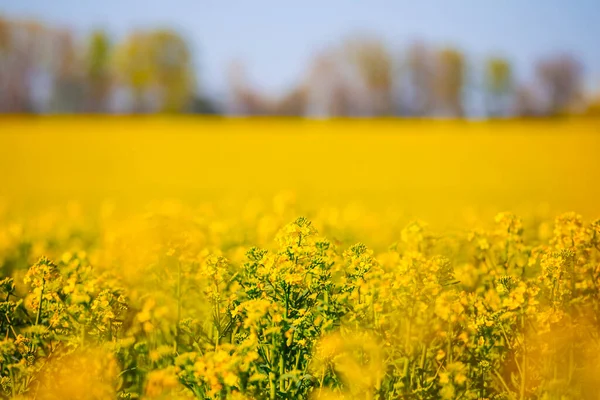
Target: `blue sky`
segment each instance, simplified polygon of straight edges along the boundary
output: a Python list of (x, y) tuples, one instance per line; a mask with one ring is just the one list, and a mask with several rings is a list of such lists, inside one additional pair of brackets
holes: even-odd
[(244, 61), (250, 79), (257, 87), (276, 93), (293, 84), (301, 75), (315, 50), (337, 42), (351, 34), (364, 33), (378, 36), (399, 54), (411, 40), (422, 39), (437, 45), (455, 45), (467, 52), (473, 63), (491, 54), (502, 54), (512, 61), (520, 78), (527, 79), (535, 59), (556, 51), (567, 51), (579, 57), (586, 67), (586, 82), (596, 90), (600, 89), (600, 0), (594, 0), (411, 0), (251, 0), (101, 0), (0, 0), (0, 14), (15, 17), (33, 17), (49, 23), (72, 28), (83, 34), (95, 28), (104, 28), (116, 39), (136, 28), (166, 26), (175, 28), (186, 36), (193, 50), (201, 84), (210, 93), (226, 92), (228, 66), (233, 59)]

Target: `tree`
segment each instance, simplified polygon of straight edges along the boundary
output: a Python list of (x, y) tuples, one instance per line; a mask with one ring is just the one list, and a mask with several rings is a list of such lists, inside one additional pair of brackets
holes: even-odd
[(258, 115), (265, 114), (267, 109), (266, 100), (252, 89), (247, 82), (245, 66), (241, 61), (237, 60), (232, 62), (229, 69), (229, 80), (233, 98), (233, 103), (234, 113), (239, 113), (245, 115)]
[(18, 21), (0, 20), (0, 110), (4, 112), (23, 113), (34, 111), (34, 102), (32, 97), (31, 82), (35, 66), (40, 54), (42, 39), (45, 35), (43, 27), (38, 23), (31, 21)]
[(408, 50), (406, 60), (402, 69), (406, 84), (403, 86), (406, 90), (405, 96), (409, 102), (407, 106), (409, 114), (420, 116), (430, 115), (433, 111), (435, 95), (434, 90), (434, 65), (431, 52), (428, 50), (425, 44), (417, 42), (412, 44)]
[(346, 42), (345, 49), (350, 64), (354, 66), (365, 85), (371, 105), (371, 112), (375, 115), (390, 115), (393, 111), (393, 90), (394, 60), (385, 46), (380, 40), (369, 38), (359, 38), (350, 40)]
[(0, 112), (4, 112), (9, 111), (8, 101), (9, 77), (7, 71), (9, 66), (10, 36), (10, 26), (9, 22), (0, 16)]
[(507, 112), (507, 98), (512, 88), (512, 69), (509, 62), (506, 59), (494, 57), (487, 60), (485, 68), (485, 85), (487, 109), (488, 115), (505, 115)]
[(600, 117), (600, 96), (597, 96), (589, 100), (587, 107), (585, 111), (585, 115), (587, 116)]
[(161, 111), (172, 112), (181, 111), (189, 103), (194, 93), (194, 89), (196, 82), (192, 67), (190, 51), (186, 43), (181, 36), (169, 31), (157, 31), (152, 36), (152, 57), (156, 63), (156, 72), (157, 80), (162, 96), (162, 107)]
[(524, 86), (519, 86), (516, 90), (515, 97), (514, 110), (514, 114), (519, 117), (529, 117), (534, 116), (539, 114), (539, 103), (531, 88)]
[(52, 111), (64, 113), (78, 112), (83, 110), (83, 101), (85, 94), (83, 77), (81, 70), (80, 58), (78, 58), (78, 53), (72, 33), (66, 29), (55, 33), (54, 38), (54, 68), (53, 72), (54, 78), (54, 86), (52, 100)]
[(271, 114), (275, 115), (288, 116), (300, 116), (305, 115), (307, 103), (307, 91), (301, 84), (297, 87), (294, 87), (282, 96), (281, 98), (274, 102)]
[(201, 96), (194, 96), (191, 102), (189, 107), (188, 112), (192, 114), (213, 115), (221, 115), (222, 111), (219, 106), (212, 101), (208, 98)]
[(86, 72), (85, 70), (88, 91), (87, 95), (88, 99), (88, 111), (97, 112), (105, 112), (107, 109), (107, 103), (110, 92), (111, 86), (110, 55), (111, 51), (109, 39), (104, 31), (96, 31), (91, 34), (89, 38), (85, 63)]
[(139, 32), (135, 32), (128, 37), (118, 48), (116, 56), (116, 70), (121, 83), (125, 85), (130, 90), (132, 98), (132, 112), (137, 113), (146, 111), (146, 105), (145, 94), (149, 89), (153, 79), (150, 65), (149, 54), (149, 47), (147, 34)]
[(536, 71), (544, 93), (548, 101), (546, 110), (548, 114), (555, 115), (570, 111), (582, 97), (581, 87), (583, 70), (581, 65), (576, 59), (569, 55), (556, 55), (540, 61), (537, 65)]
[(460, 117), (464, 116), (464, 111), (462, 98), (462, 94), (465, 78), (465, 67), (464, 56), (460, 51), (450, 48), (446, 48), (438, 52), (436, 59), (435, 78), (435, 91), (439, 108), (444, 113), (450, 113), (451, 115)]
[(9, 45), (10, 39), (10, 25), (8, 21), (4, 19), (0, 16), (0, 52), (3, 52), (7, 50)]
[(137, 32), (130, 35), (120, 47), (117, 54), (117, 69), (122, 81), (127, 85), (133, 94), (134, 108), (135, 112), (149, 111), (151, 108), (149, 99), (153, 99), (158, 103), (155, 108), (162, 112), (181, 112), (188, 106), (194, 95), (195, 78), (193, 73), (191, 55), (188, 47), (184, 39), (176, 33), (168, 30), (160, 30), (149, 32)]
[(331, 116), (345, 116), (352, 115), (353, 111), (352, 96), (349, 80), (344, 72), (344, 64), (341, 64), (337, 53), (331, 49), (323, 51), (313, 59), (305, 79), (305, 85), (307, 93), (307, 106), (313, 114)]

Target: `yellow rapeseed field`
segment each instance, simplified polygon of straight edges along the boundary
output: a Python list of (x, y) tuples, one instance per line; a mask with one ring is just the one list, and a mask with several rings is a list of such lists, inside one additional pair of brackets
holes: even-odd
[(459, 121), (332, 120), (52, 117), (22, 119), (10, 117), (0, 121), (0, 398), (31, 399), (541, 399), (600, 399), (600, 121), (562, 120), (473, 122)]

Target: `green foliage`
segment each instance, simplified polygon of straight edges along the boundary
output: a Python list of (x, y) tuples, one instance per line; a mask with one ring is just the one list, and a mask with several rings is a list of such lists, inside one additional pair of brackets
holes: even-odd
[[(592, 399), (598, 388), (598, 336), (600, 332), (600, 222), (587, 223), (571, 212), (557, 217), (551, 237), (527, 236), (521, 219), (510, 213), (499, 214), (494, 229), (457, 235), (433, 235), (422, 221), (408, 224), (390, 250), (377, 254), (360, 242), (341, 252), (335, 244), (320, 236), (312, 221), (301, 217), (279, 229), (273, 246), (228, 248), (209, 244), (208, 226), (187, 215), (157, 213), (144, 219), (151, 227), (142, 228), (139, 220), (105, 230), (85, 251), (66, 249), (81, 246), (74, 231), (58, 242), (48, 236), (45, 250), (59, 255), (55, 261), (42, 257), (25, 271), (17, 269), (0, 281), (0, 365), (2, 398), (221, 398), (294, 399), (298, 398), (439, 399)], [(19, 265), (32, 256), (32, 248), (22, 253), (27, 236), (2, 244), (0, 260), (17, 257)], [(119, 246), (126, 236), (140, 240), (138, 247)]]

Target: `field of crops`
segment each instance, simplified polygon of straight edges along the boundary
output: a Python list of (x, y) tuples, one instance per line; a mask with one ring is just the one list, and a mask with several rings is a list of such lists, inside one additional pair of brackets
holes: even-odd
[(523, 122), (228, 120), (55, 118), (0, 120), (0, 398), (35, 399), (507, 399), (600, 399), (600, 122), (572, 120)]

